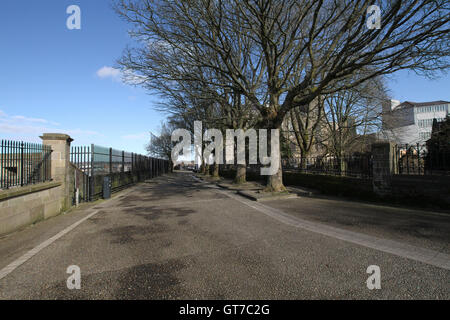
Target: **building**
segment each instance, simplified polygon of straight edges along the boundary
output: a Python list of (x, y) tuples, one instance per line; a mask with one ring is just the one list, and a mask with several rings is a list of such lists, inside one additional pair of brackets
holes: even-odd
[(416, 102), (406, 101), (402, 103), (397, 100), (391, 100), (383, 104), (382, 117), (382, 132), (380, 138), (389, 140), (401, 144), (410, 144), (423, 143), (430, 138), (432, 130), (433, 118), (439, 122), (444, 121), (450, 113), (450, 102), (446, 101)]

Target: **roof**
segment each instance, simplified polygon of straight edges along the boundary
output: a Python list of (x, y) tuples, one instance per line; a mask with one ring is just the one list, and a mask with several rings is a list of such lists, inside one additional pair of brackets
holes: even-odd
[(395, 108), (393, 109), (399, 109), (415, 107), (428, 106), (446, 104), (450, 104), (450, 102), (449, 101), (437, 100), (438, 101), (422, 102), (418, 102), (406, 101), (402, 103)]

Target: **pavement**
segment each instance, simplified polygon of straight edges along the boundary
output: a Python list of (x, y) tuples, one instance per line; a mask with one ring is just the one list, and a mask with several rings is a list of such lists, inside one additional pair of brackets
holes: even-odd
[[(446, 299), (450, 299), (450, 216), (434, 212), (396, 208), (331, 199), (300, 197), (294, 199), (267, 201), (262, 204), (241, 197), (232, 190), (224, 190), (214, 184), (200, 181), (189, 173), (175, 173), (136, 185), (115, 195), (112, 199), (84, 205), (76, 209), (0, 239), (0, 299)], [(381, 289), (368, 290), (366, 282), (369, 276), (366, 270), (370, 265), (379, 265), (381, 273)], [(66, 269), (74, 264), (81, 269), (81, 289), (68, 290), (66, 282), (69, 276)]]

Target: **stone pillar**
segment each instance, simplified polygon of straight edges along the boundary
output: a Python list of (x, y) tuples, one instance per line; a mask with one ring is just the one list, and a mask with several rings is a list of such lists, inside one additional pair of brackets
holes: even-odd
[(42, 139), (44, 145), (50, 145), (52, 150), (51, 161), (51, 176), (53, 181), (62, 183), (61, 189), (62, 191), (61, 199), (62, 203), (62, 211), (67, 210), (71, 205), (70, 186), (71, 188), (70, 167), (70, 145), (73, 140), (69, 135), (56, 133), (45, 133), (40, 138)]
[(396, 145), (391, 142), (380, 142), (372, 144), (373, 166), (373, 190), (376, 194), (381, 195), (389, 195), (392, 190), (392, 175), (395, 173), (396, 167), (394, 158)]

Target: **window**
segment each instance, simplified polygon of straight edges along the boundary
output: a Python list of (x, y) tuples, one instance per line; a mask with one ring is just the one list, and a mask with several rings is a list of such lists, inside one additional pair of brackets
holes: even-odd
[(423, 140), (426, 140), (430, 138), (431, 137), (431, 133), (429, 132), (420, 132), (419, 134), (419, 138)]

